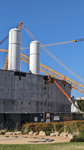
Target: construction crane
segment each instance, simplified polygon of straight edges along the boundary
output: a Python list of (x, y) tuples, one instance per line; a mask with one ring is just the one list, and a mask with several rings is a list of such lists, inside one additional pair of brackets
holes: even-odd
[[(55, 77), (61, 79), (66, 79), (66, 81), (70, 83), (72, 87), (72, 88), (81, 93), (84, 94), (84, 86), (83, 85), (76, 82), (72, 80), (67, 77), (66, 77), (59, 73), (41, 64), (41, 68), (40, 68), (42, 72), (45, 72), (43, 73), (53, 76), (51, 77)], [(67, 67), (55, 57), (51, 54), (53, 53), (51, 53), (43, 46), (50, 46), (59, 44), (63, 44), (68, 43), (77, 42), (84, 41), (84, 38), (80, 39), (70, 41), (57, 43), (51, 44), (42, 45), (41, 43), (41, 46), (46, 53), (47, 53), (57, 62), (68, 71), (76, 77), (83, 82), (84, 82), (84, 80), (77, 75)], [(21, 23), (20, 21), (18, 28), (21, 29), (21, 25), (25, 30), (33, 39), (33, 40), (37, 40), (31, 32), (24, 26), (23, 25), (22, 21)], [(21, 55), (21, 60), (25, 61), (27, 63), (28, 62), (29, 63), (28, 59), (26, 55), (22, 54)], [(8, 54), (4, 65), (3, 70), (6, 70), (8, 61)], [(6, 49), (5, 52), (7, 52)], [(1, 51), (3, 51), (2, 49)], [(24, 55), (24, 57), (22, 56)], [(27, 58), (27, 62), (26, 60)]]
[[(78, 79), (84, 83), (84, 79), (83, 79), (80, 77), (70, 69), (59, 60), (44, 46), (43, 47), (42, 44), (40, 42), (39, 40), (40, 46), (42, 46), (42, 49), (53, 59), (55, 60), (53, 61), (55, 61), (65, 69), (74, 76)], [(23, 24), (22, 26), (24, 29), (30, 36), (33, 40), (38, 41), (36, 37), (27, 29), (29, 28), (26, 28)], [(70, 41), (71, 42), (77, 42), (77, 40), (73, 40), (75, 41)], [(81, 41), (79, 38), (78, 42)], [(69, 42), (69, 41), (68, 41), (68, 42)]]
[(50, 75), (47, 79), (47, 82), (50, 83), (55, 83), (55, 84), (61, 91), (67, 98), (70, 102), (71, 103), (75, 106), (78, 111), (78, 112), (83, 113), (84, 113), (84, 112), (81, 111), (74, 103), (68, 95), (61, 87), (53, 77), (52, 79)]
[[(40, 71), (47, 75), (51, 75), (50, 76), (60, 80), (64, 80), (70, 84), (71, 86), (71, 88), (84, 95), (84, 86), (81, 84), (71, 79), (66, 76), (65, 76), (50, 68), (40, 63)], [(29, 57), (24, 54), (21, 53), (20, 59), (26, 63), (29, 64)], [(8, 50), (0, 49), (0, 51), (4, 52), (8, 52)], [(7, 64), (4, 69), (4, 70), (8, 69), (6, 68)]]
[[(84, 41), (84, 38), (79, 39), (70, 41), (62, 42), (49, 44), (42, 45), (39, 47), (44, 47), (45, 45), (45, 47), (58, 45), (71, 43), (74, 42), (79, 42)], [(25, 47), (21, 48), (22, 50), (25, 49), (30, 49), (30, 47)]]
[[(64, 80), (71, 84), (71, 88), (81, 93), (82, 94), (84, 94), (84, 86), (81, 84), (77, 82), (76, 82), (73, 80), (61, 74), (56, 71), (55, 71), (44, 65), (40, 63), (40, 71), (50, 76), (51, 79), (51, 77), (54, 78), (61, 80)], [(76, 108), (80, 113), (84, 113), (84, 112), (83, 112), (75, 105), (71, 99), (67, 94), (66, 92), (65, 94), (65, 92), (55, 80), (52, 80), (55, 82), (52, 82), (56, 84), (57, 87), (58, 85), (58, 87), (67, 98)], [(21, 55), (20, 59), (26, 63), (29, 64), (29, 57), (24, 54), (21, 53)], [(6, 52), (9, 50), (2, 50), (3, 53), (5, 51)]]
[[(64, 80), (70, 83), (72, 88), (77, 91), (81, 93), (82, 94), (84, 94), (84, 86), (81, 84), (77, 82), (76, 82), (73, 80), (55, 71), (44, 65), (43, 66), (40, 62), (40, 71), (48, 75), (50, 75), (50, 76), (55, 78), (58, 79)], [(84, 80), (77, 75), (67, 67), (61, 62), (51, 53), (45, 48), (45, 46), (49, 46), (63, 44), (69, 43), (76, 42), (84, 41), (84, 38), (80, 39), (71, 41), (63, 42), (58, 43), (50, 44), (43, 45), (41, 44), (42, 49), (49, 55), (57, 62), (68, 71), (76, 77), (83, 82), (84, 82)], [(21, 23), (20, 21), (18, 28), (20, 31), (22, 25), (25, 30), (33, 39), (34, 40), (38, 41), (28, 29), (24, 26), (23, 25), (22, 21)], [(79, 110), (75, 104), (74, 104), (70, 98), (57, 83), (54, 81), (54, 82), (65, 95), (68, 99), (77, 109), (80, 113), (83, 113), (80, 109)], [(29, 57), (21, 53), (21, 60), (28, 64), (29, 64)], [(7, 54), (6, 60), (4, 65), (3, 70), (6, 70), (8, 62), (8, 56)], [(9, 50), (5, 50), (1, 49), (1, 51), (7, 52)], [(24, 49), (23, 47), (22, 49)]]
[[(3, 67), (3, 70), (6, 70), (8, 63), (8, 53)], [(18, 29), (21, 30), (21, 27), (23, 23), (21, 22), (19, 22)], [(9, 38), (9, 35), (8, 36)], [(6, 39), (7, 39), (7, 38), (6, 37)], [(4, 40), (3, 39), (3, 41), (4, 41)]]

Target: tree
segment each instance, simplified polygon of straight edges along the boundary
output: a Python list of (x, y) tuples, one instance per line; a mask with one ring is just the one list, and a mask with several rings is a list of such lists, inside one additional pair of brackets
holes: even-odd
[(82, 109), (80, 110), (84, 112), (84, 100), (79, 100), (77, 101), (79, 108)]

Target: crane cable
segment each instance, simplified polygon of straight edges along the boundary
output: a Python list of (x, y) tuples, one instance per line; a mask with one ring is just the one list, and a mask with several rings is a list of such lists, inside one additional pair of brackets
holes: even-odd
[[(1, 42), (0, 40), (0, 45), (9, 37), (9, 33)], [(18, 28), (19, 24), (15, 27)]]
[[(64, 68), (70, 73), (78, 79), (84, 83), (84, 80), (76, 74), (66, 66), (60, 61), (50, 52), (43, 46), (42, 49), (49, 55), (59, 64)], [(31, 39), (38, 41), (30, 31), (23, 25), (22, 26), (27, 33), (33, 38)], [(41, 42), (40, 44), (42, 45)]]
[[(61, 44), (72, 43), (74, 41), (65, 41), (67, 42), (63, 42), (50, 44), (41, 45), (40, 47), (49, 46), (60, 45)], [(23, 49), (30, 49), (30, 47), (23, 47), (25, 48), (20, 48)]]
[(46, 46), (50, 46), (57, 45), (70, 43), (75, 42), (79, 42), (84, 41), (84, 38), (79, 39), (70, 41), (62, 42), (50, 44), (41, 45), (41, 47)]
[[(39, 47), (42, 47), (47, 46), (45, 47), (49, 46), (52, 46), (57, 45), (66, 44), (74, 42), (79, 42), (84, 41), (84, 38), (79, 39), (70, 41), (62, 42), (49, 44), (42, 45)], [(29, 47), (20, 48), (23, 50), (24, 49), (30, 49), (30, 47)]]

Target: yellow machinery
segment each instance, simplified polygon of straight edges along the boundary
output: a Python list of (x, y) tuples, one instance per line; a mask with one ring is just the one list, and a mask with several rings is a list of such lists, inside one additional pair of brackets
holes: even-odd
[[(63, 75), (54, 70), (53, 70), (46, 66), (40, 63), (40, 71), (46, 74), (51, 76), (52, 78), (61, 79), (59, 80), (64, 80), (69, 83), (71, 84), (71, 88), (81, 93), (82, 94), (84, 94), (84, 86), (81, 84)], [(44, 46), (49, 46), (63, 44), (69, 43), (76, 42), (84, 41), (84, 38), (75, 40), (71, 41), (63, 42), (51, 44), (42, 45), (41, 43), (41, 48), (42, 46), (44, 51), (45, 51), (55, 60), (52, 55)], [(20, 59), (26, 63), (29, 64), (29, 57), (21, 53), (21, 55)], [(29, 30), (24, 26), (23, 27), (26, 31), (33, 39), (33, 40), (37, 40)], [(3, 70), (6, 70), (7, 69), (8, 61), (8, 53), (4, 64)], [(18, 26), (18, 29), (21, 30), (21, 27), (23, 24), (21, 21)], [(59, 85), (57, 85), (58, 84), (54, 81), (55, 83), (60, 89), (63, 93), (64, 93), (64, 92)], [(4, 52), (8, 52), (8, 50), (0, 49), (0, 51)], [(65, 94), (66, 96), (71, 103), (73, 103), (70, 98), (66, 95), (66, 92)], [(63, 64), (60, 62), (59, 64), (61, 63), (61, 67)], [(78, 111), (81, 113), (81, 112), (79, 109)], [(21, 49), (25, 49), (27, 48), (23, 48)], [(63, 66), (64, 68), (67, 66)], [(65, 70), (68, 70), (69, 69), (70, 71), (69, 67), (68, 69)], [(7, 35), (6, 39), (8, 37)], [(58, 59), (57, 61), (59, 61)]]
[[(46, 74), (51, 76), (52, 77), (53, 77), (57, 79), (64, 80), (69, 83), (71, 84), (71, 88), (77, 91), (82, 94), (84, 94), (84, 86), (81, 84), (65, 76), (50, 68), (40, 63), (40, 71)], [(21, 53), (21, 55), (20, 59), (26, 63), (29, 64), (29, 57), (24, 54)], [(6, 70), (8, 62), (8, 58), (5, 62), (3, 69)], [(8, 50), (0, 49), (0, 51), (4, 52), (8, 52)]]

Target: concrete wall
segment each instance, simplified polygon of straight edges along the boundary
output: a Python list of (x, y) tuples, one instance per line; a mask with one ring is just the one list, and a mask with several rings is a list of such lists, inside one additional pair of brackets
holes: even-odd
[[(53, 83), (51, 83), (47, 84), (46, 80), (44, 80), (44, 76), (40, 75), (36, 75), (27, 73), (19, 73), (11, 71), (5, 70), (7, 71), (1, 70), (0, 71), (0, 113), (34, 113), (53, 112), (70, 112), (71, 110), (71, 104), (57, 86)], [(64, 89), (67, 94), (71, 97), (71, 89), (69, 84), (67, 82), (65, 87), (60, 80), (56, 80), (60, 86)]]

